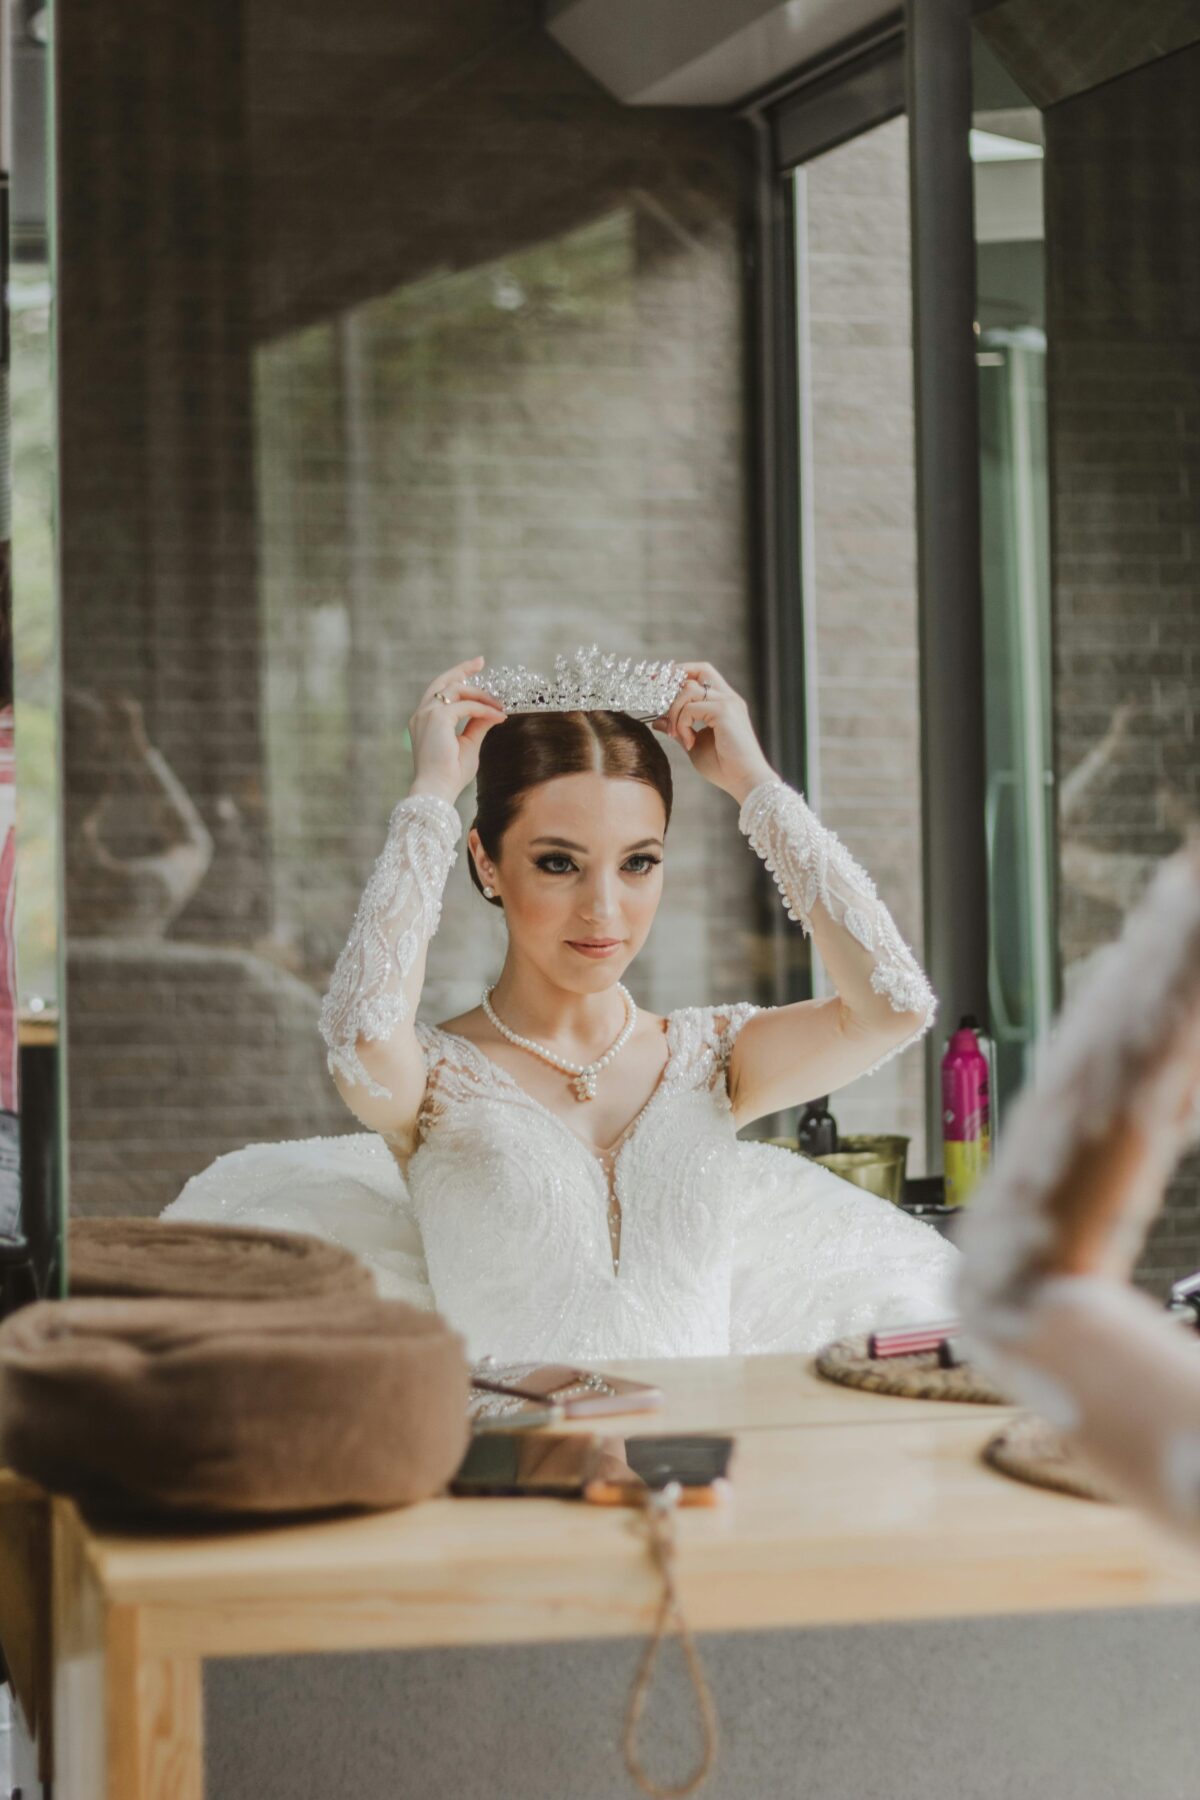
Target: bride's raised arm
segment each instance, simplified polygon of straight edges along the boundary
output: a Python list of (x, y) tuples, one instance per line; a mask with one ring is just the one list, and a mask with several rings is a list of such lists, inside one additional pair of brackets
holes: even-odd
[(425, 1088), (424, 1060), (415, 1030), (415, 1015), (423, 984), (428, 945), (438, 925), (445, 882), (456, 857), (461, 824), (453, 802), (475, 774), (482, 737), (505, 716), (499, 703), (464, 682), (483, 665), (479, 656), (448, 670), (429, 685), (410, 721), (415, 771), (410, 793), (394, 807), (385, 842), (361, 898), (348, 940), (336, 964), (321, 1012), (320, 1030), (328, 1048), (329, 1068), (345, 1101), (365, 1126), (390, 1136), (402, 1135), (414, 1122)]
[(878, 1066), (924, 1033), (935, 1018), (936, 1002), (928, 981), (867, 876), (831, 831), (823, 827), (803, 798), (773, 773), (758, 743), (744, 702), (709, 663), (688, 664), (689, 679), (663, 727), (681, 743), (699, 772), (740, 802), (739, 825), (773, 874), (790, 917), (812, 936), (836, 991), (832, 996), (760, 1012), (741, 1029), (730, 1061), (729, 1086), (735, 1114), (742, 1123), (832, 1091)]

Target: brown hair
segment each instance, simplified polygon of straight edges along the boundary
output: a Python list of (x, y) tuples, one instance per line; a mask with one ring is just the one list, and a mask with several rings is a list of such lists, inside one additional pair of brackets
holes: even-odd
[[(619, 711), (515, 714), (490, 730), (481, 744), (476, 793), (477, 808), (474, 826), (489, 857), (497, 861), (500, 845), (528, 790), (564, 775), (595, 772), (610, 778), (639, 780), (653, 787), (662, 799), (669, 824), (673, 795), (671, 771), (666, 753), (648, 726)], [(467, 857), (471, 880), (480, 892), (484, 888), (472, 857)], [(502, 905), (498, 896), (489, 903)]]

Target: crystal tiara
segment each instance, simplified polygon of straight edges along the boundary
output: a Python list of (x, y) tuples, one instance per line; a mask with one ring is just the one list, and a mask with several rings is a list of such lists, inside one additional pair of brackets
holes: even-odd
[(603, 654), (595, 647), (577, 649), (571, 657), (557, 656), (551, 678), (523, 666), (486, 669), (468, 679), (465, 685), (482, 689), (499, 699), (509, 714), (579, 711), (619, 711), (645, 722), (667, 713), (687, 678), (684, 666), (671, 661), (640, 661)]

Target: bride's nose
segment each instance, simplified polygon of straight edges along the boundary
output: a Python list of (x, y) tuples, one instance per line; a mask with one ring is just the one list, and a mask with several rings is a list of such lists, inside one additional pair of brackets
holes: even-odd
[(589, 924), (601, 924), (615, 917), (619, 911), (616, 876), (612, 871), (600, 870), (593, 874), (581, 901), (581, 914)]

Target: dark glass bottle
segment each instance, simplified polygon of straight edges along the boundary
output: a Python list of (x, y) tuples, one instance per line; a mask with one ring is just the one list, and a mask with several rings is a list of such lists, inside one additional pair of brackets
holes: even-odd
[(822, 1156), (836, 1153), (839, 1146), (839, 1139), (835, 1120), (828, 1108), (828, 1096), (822, 1096), (809, 1101), (802, 1109), (799, 1119), (797, 1131), (798, 1149), (809, 1156)]
[(0, 1321), (20, 1308), (37, 1300), (38, 1296), (35, 1274), (28, 1244), (23, 1237), (0, 1235)]

